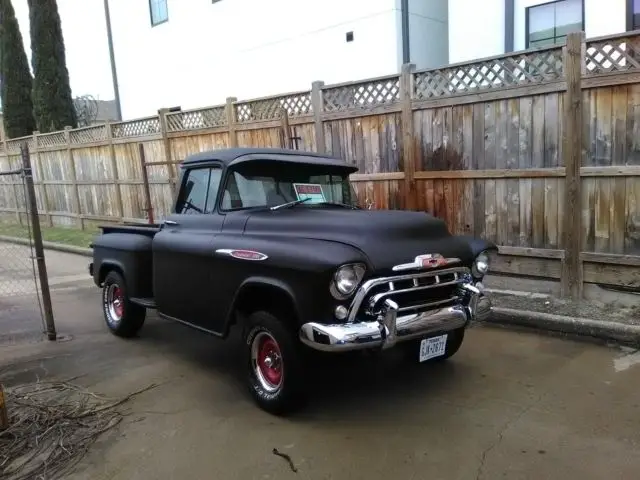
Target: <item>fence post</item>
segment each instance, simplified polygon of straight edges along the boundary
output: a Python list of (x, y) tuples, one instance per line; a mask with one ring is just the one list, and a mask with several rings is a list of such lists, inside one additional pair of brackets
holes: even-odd
[(235, 108), (233, 104), (237, 101), (237, 97), (227, 97), (226, 102), (226, 106), (225, 111), (227, 120), (228, 132), (228, 147), (238, 147), (238, 142), (236, 126), (236, 121)]
[(113, 134), (112, 125), (110, 121), (106, 119), (105, 126), (108, 140), (110, 161), (113, 173), (114, 182), (116, 197), (116, 206), (117, 212), (120, 222), (124, 222), (124, 216), (122, 196), (120, 185), (120, 179), (118, 169), (117, 161), (113, 139)]
[(54, 321), (46, 266), (42, 236), (39, 219), (31, 161), (27, 143), (25, 141), (21, 146), (21, 154), (24, 179), (26, 185), (27, 195), (26, 204), (33, 234), (33, 241), (38, 271), (43, 310), (47, 336), (49, 340), (55, 341), (57, 337)]
[(36, 158), (36, 162), (40, 184), (42, 188), (42, 202), (44, 209), (44, 214), (47, 218), (49, 227), (53, 227), (53, 220), (50, 211), (47, 192), (44, 175), (44, 171), (42, 165), (42, 161), (41, 157), (39, 153), (39, 131), (33, 131), (33, 150), (35, 154)]
[(585, 51), (584, 46), (584, 33), (570, 33), (567, 37), (567, 43), (563, 50), (564, 56), (564, 66), (567, 88), (565, 100), (563, 148), (566, 171), (565, 184), (564, 210), (566, 218), (563, 237), (564, 257), (562, 265), (561, 290), (562, 296), (577, 300), (582, 297), (582, 264), (580, 257), (582, 242), (582, 225), (581, 184), (580, 169), (582, 161), (583, 116), (582, 107), (582, 87), (581, 83)]
[(400, 85), (400, 98), (402, 110), (402, 135), (403, 157), (403, 168), (404, 176), (406, 205), (404, 206), (408, 210), (416, 210), (416, 188), (414, 176), (415, 168), (415, 148), (413, 126), (412, 97), (413, 95), (413, 74), (415, 70), (415, 65), (411, 64), (403, 64), (401, 68)]
[(146, 210), (147, 214), (148, 223), (153, 225), (154, 221), (154, 214), (147, 169), (147, 165), (143, 142), (138, 144), (141, 169), (143, 184), (143, 191), (144, 193), (146, 206), (144, 210)]
[(293, 149), (291, 131), (289, 121), (288, 111), (285, 107), (281, 107), (280, 112), (281, 128), (282, 132), (283, 148), (288, 149)]
[(165, 157), (165, 161), (167, 162), (167, 169), (169, 176), (170, 187), (172, 195), (175, 195), (177, 179), (177, 164), (171, 163), (171, 147), (170, 140), (168, 136), (167, 120), (166, 116), (169, 111), (166, 107), (158, 110), (159, 121), (163, 144)]
[(324, 85), (324, 81), (314, 81), (312, 84), (311, 97), (314, 119), (314, 126), (316, 147), (316, 151), (320, 153), (326, 153), (326, 147), (324, 133), (323, 120), (322, 122), (323, 107), (322, 88)]
[(77, 212), (79, 223), (82, 230), (85, 228), (83, 216), (82, 216), (78, 184), (75, 163), (71, 146), (70, 132), (72, 127), (66, 126), (64, 129), (65, 138), (67, 145), (67, 156), (70, 163), (71, 177), (73, 193), (74, 210)]

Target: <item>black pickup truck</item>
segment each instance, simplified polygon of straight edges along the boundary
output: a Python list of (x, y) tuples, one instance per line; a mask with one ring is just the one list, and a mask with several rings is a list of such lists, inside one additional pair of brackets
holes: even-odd
[(272, 413), (284, 414), (300, 406), (305, 396), (305, 357), (312, 349), (326, 354), (357, 350), (384, 350), (398, 345), (415, 362), (442, 360), (455, 354), (462, 344), (465, 331), (471, 321), (484, 319), (492, 309), (481, 282), (489, 267), (489, 252), (497, 247), (481, 239), (451, 235), (443, 221), (424, 212), (360, 209), (349, 177), (357, 168), (331, 156), (294, 150), (239, 148), (193, 154), (181, 164), (180, 184), (173, 211), (160, 225), (134, 225), (104, 226), (92, 244), (94, 254), (89, 269), (96, 285), (102, 288), (102, 307), (107, 326), (116, 336), (134, 337), (145, 322), (146, 309), (155, 309), (160, 316), (225, 339), (235, 324), (242, 329), (247, 381), (258, 406)]

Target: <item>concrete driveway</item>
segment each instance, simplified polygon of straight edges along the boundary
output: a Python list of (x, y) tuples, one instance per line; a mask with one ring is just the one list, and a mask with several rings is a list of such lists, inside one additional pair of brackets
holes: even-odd
[[(385, 478), (408, 479), (603, 479), (635, 479), (640, 468), (640, 353), (536, 334), (483, 327), (471, 328), (460, 352), (446, 364), (408, 367), (394, 351), (382, 358), (332, 359), (312, 365), (313, 399), (306, 411), (287, 420), (271, 416), (255, 408), (240, 378), (237, 337), (224, 342), (150, 316), (138, 339), (127, 341), (110, 336), (103, 327), (97, 290), (80, 281), (54, 289), (54, 307), (59, 331), (73, 338), (61, 343), (25, 342), (0, 348), (0, 380), (7, 385), (43, 378), (81, 377), (75, 381), (97, 392), (115, 396), (125, 395), (155, 382), (162, 385), (132, 400), (127, 421), (97, 442), (70, 479), (106, 479), (356, 479)], [(286, 460), (271, 453), (274, 448), (291, 456), (298, 473), (292, 472)]]

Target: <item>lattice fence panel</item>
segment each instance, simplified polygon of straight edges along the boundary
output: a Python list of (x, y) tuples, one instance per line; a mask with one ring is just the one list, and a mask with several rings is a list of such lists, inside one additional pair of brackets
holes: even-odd
[(114, 138), (121, 138), (134, 137), (157, 134), (161, 132), (159, 116), (154, 116), (125, 122), (121, 122), (112, 124), (112, 132)]
[(43, 148), (61, 146), (66, 144), (66, 138), (64, 132), (53, 132), (55, 133), (44, 134), (38, 135), (38, 146)]
[(332, 87), (330, 86), (323, 89), (323, 107), (325, 112), (339, 112), (353, 109), (370, 108), (394, 103), (400, 100), (400, 81), (399, 76), (376, 79), (355, 84), (341, 85)]
[(463, 94), (484, 90), (510, 87), (523, 86), (562, 79), (564, 75), (563, 56), (561, 48), (530, 52), (451, 67), (420, 72), (416, 72), (414, 78), (414, 99), (426, 99)]
[(640, 70), (640, 37), (636, 35), (632, 37), (625, 37), (591, 42), (587, 42), (585, 58), (586, 68), (586, 74), (589, 75)]
[(69, 136), (70, 134), (70, 143), (74, 144), (93, 143), (91, 142), (103, 141), (108, 138), (108, 134), (106, 125), (99, 125), (97, 126), (89, 127), (71, 130)]
[(236, 118), (239, 123), (266, 120), (272, 120), (280, 118), (280, 109), (284, 108), (287, 110), (289, 117), (297, 117), (313, 113), (311, 98), (311, 93), (307, 91), (298, 93), (241, 102), (237, 102), (235, 105)]
[(10, 154), (20, 154), (20, 146), (26, 141), (28, 145), (29, 150), (32, 150), (34, 147), (34, 140), (32, 135), (27, 137), (22, 137), (7, 141), (6, 144), (7, 152)]
[(227, 123), (225, 111), (225, 106), (219, 106), (203, 109), (169, 113), (166, 116), (167, 132), (177, 132), (187, 130), (201, 129), (225, 126)]

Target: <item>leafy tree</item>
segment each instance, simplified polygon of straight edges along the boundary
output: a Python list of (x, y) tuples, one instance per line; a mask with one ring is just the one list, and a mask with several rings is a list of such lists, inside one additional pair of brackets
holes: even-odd
[(77, 121), (71, 91), (68, 71), (66, 65), (66, 55), (59, 13), (56, 0), (28, 0), (30, 16), (30, 24), (32, 59), (32, 65), (34, 73), (33, 94), (34, 115), (39, 130), (43, 133), (62, 129), (66, 126), (77, 127)]
[(32, 78), (26, 54), (24, 48), (23, 40), (11, 1), (7, 0), (0, 0), (0, 97), (2, 102), (5, 133), (8, 138), (14, 138), (30, 135), (37, 129), (33, 114), (32, 93)]

